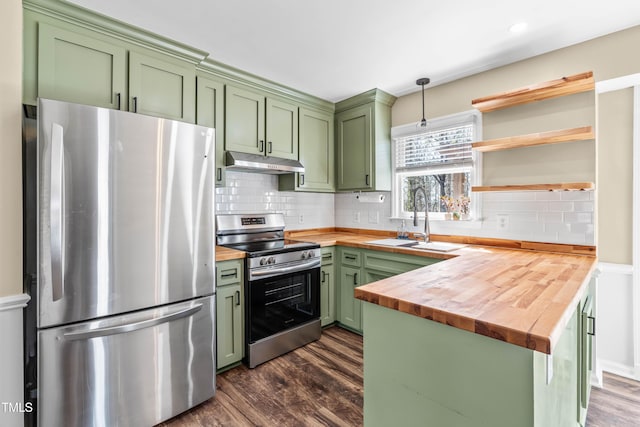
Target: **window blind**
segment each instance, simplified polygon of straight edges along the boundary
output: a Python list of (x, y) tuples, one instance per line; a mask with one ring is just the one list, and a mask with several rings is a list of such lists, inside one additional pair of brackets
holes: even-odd
[(396, 138), (395, 168), (397, 172), (409, 171), (417, 169), (435, 169), (467, 166), (472, 166), (472, 155), (471, 144), (473, 140), (474, 123), (469, 123), (462, 125), (439, 129), (416, 135)]

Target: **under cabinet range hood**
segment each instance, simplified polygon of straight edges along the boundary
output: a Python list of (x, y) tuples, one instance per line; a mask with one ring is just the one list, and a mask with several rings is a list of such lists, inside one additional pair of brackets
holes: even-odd
[(275, 157), (261, 155), (244, 153), (233, 151), (226, 151), (225, 163), (227, 170), (249, 172), (272, 174), (303, 173), (305, 172), (304, 166), (297, 160), (286, 159)]

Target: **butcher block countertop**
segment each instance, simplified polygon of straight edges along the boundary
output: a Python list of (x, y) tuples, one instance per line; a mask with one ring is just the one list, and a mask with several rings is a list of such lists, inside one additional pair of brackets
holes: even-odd
[(577, 246), (445, 236), (431, 236), (435, 240), (451, 241), (470, 244), (453, 252), (441, 253), (408, 248), (384, 247), (365, 242), (382, 238), (380, 232), (371, 235), (340, 231), (290, 232), (289, 238), (316, 242), (324, 246), (338, 245), (439, 258), (443, 261), (405, 273), (355, 288), (355, 297), (372, 303), (541, 352), (550, 354), (574, 312), (596, 266), (595, 248), (590, 246)]
[(244, 259), (246, 256), (245, 252), (228, 248), (221, 246), (216, 246), (215, 251), (215, 261), (224, 261), (238, 259)]

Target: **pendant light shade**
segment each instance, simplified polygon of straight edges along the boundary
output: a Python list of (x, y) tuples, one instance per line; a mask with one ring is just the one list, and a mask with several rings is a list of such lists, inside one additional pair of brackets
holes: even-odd
[(424, 89), (425, 85), (429, 84), (431, 79), (427, 78), (418, 78), (420, 79), (416, 80), (416, 84), (422, 87), (422, 119), (418, 124), (418, 128), (426, 128), (427, 126), (427, 121), (425, 115), (424, 91)]

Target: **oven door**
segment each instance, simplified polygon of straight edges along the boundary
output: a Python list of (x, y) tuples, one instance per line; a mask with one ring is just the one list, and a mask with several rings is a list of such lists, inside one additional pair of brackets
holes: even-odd
[(277, 333), (319, 318), (320, 314), (320, 267), (249, 281), (247, 285), (248, 304), (247, 311), (247, 318), (248, 342), (253, 343)]

